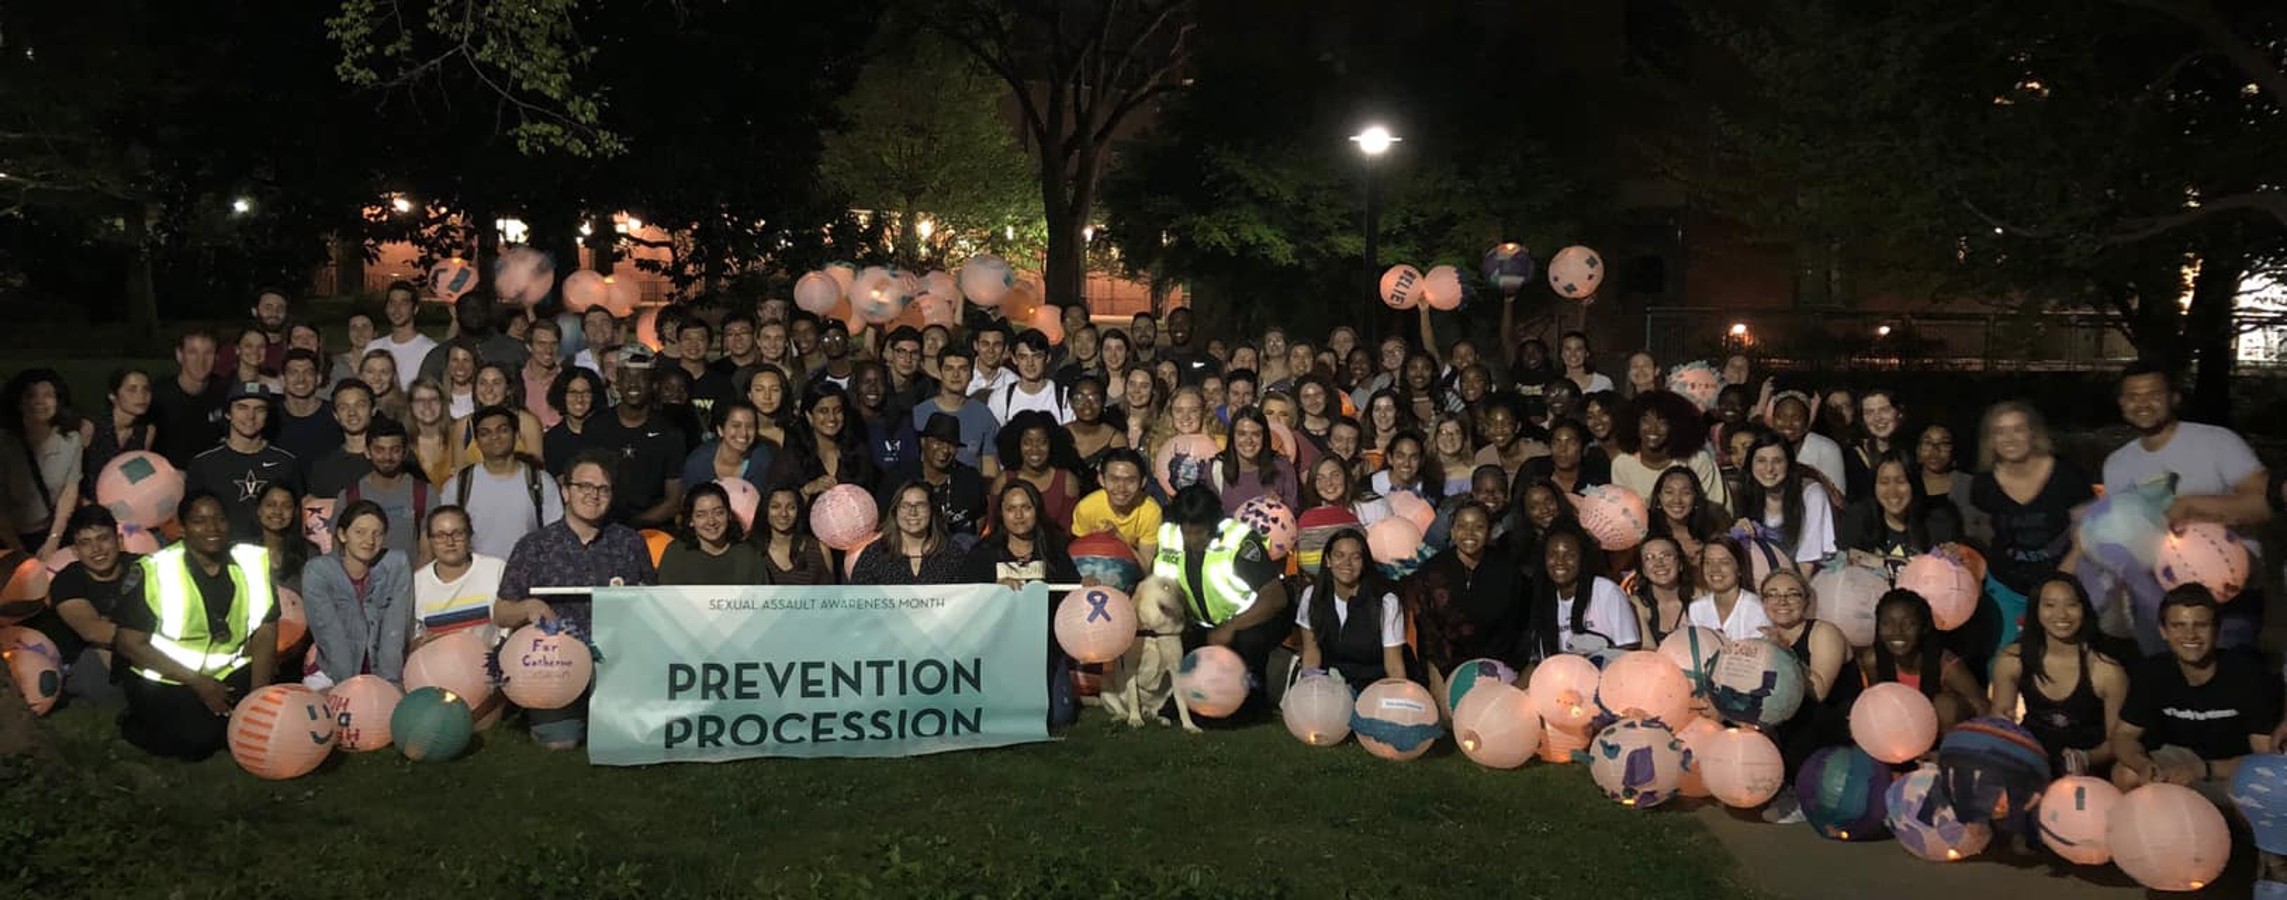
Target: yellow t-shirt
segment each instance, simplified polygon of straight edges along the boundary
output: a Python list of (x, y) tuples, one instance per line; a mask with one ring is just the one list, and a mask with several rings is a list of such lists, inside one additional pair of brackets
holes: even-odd
[(1158, 503), (1148, 496), (1142, 498), (1136, 508), (1124, 516), (1116, 514), (1103, 490), (1097, 490), (1082, 498), (1074, 508), (1072, 520), (1072, 533), (1075, 538), (1108, 531), (1114, 533), (1133, 549), (1146, 567), (1156, 551), (1158, 532), (1162, 523), (1162, 510)]

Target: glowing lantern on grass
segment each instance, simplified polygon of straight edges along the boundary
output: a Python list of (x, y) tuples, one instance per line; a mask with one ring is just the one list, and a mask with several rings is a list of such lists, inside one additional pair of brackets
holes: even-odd
[(1513, 685), (1517, 677), (1516, 671), (1505, 663), (1498, 660), (1481, 658), (1468, 660), (1455, 665), (1446, 677), (1447, 693), (1444, 704), (1449, 713), (1457, 709), (1470, 693), (1479, 685), (1499, 684)]
[(1629, 489), (1616, 485), (1600, 485), (1586, 488), (1574, 501), (1580, 523), (1605, 551), (1617, 552), (1638, 546), (1646, 536), (1650, 520), (1647, 505), (1641, 497)]
[(1585, 299), (1595, 294), (1604, 276), (1604, 268), (1600, 255), (1588, 247), (1576, 245), (1560, 250), (1548, 265), (1548, 275), (1551, 288), (1560, 295), (1572, 299)]
[(2106, 839), (2111, 812), (2124, 794), (2107, 780), (2078, 775), (2059, 778), (2045, 789), (2034, 813), (2042, 843), (2064, 859), (2082, 865), (2099, 865), (2111, 861), (2112, 856)]
[(1751, 729), (1727, 728), (1698, 739), (1695, 743), (1698, 770), (1710, 794), (1728, 807), (1741, 809), (1754, 808), (1770, 801), (1787, 782), (1783, 755), (1767, 735)]
[(1437, 705), (1426, 689), (1413, 681), (1397, 678), (1385, 678), (1367, 686), (1355, 703), (1351, 727), (1362, 745), (1375, 756), (1392, 761), (1408, 761), (1423, 755), (1442, 733)]
[(1819, 749), (1805, 762), (1794, 783), (1802, 810), (1810, 825), (1824, 837), (1843, 841), (1876, 839), (1887, 834), (1886, 794), (1894, 777), (1892, 770), (1853, 745)]
[(1670, 658), (1658, 651), (1633, 651), (1625, 654), (1605, 666), (1601, 674), (1598, 701), (1605, 710), (1619, 716), (1649, 719), (1661, 724), (1686, 722), (1691, 715), (1692, 682)]
[(267, 780), (292, 779), (311, 772), (321, 764), (334, 746), (335, 721), (321, 695), (297, 684), (274, 684), (255, 690), (233, 708), (226, 736), (232, 757), (248, 773)]
[(61, 693), (64, 661), (58, 648), (42, 631), (22, 626), (0, 627), (0, 659), (4, 659), (19, 692), (34, 715), (45, 715), (53, 708)]
[(526, 625), (512, 634), (499, 650), (498, 663), (502, 676), (501, 690), (511, 702), (528, 709), (560, 709), (576, 701), (587, 689), (593, 676), (594, 663), (592, 649), (575, 635), (562, 632), (551, 634), (538, 625)]
[(1657, 652), (1675, 664), (1693, 683), (1696, 690), (1703, 693), (1707, 677), (1713, 670), (1716, 658), (1730, 643), (1719, 630), (1698, 626), (1686, 626), (1671, 633), (1658, 644)]
[(1054, 617), (1053, 630), (1059, 646), (1076, 661), (1083, 663), (1107, 663), (1120, 658), (1136, 642), (1137, 618), (1131, 599), (1122, 591), (1107, 587), (1093, 586), (1080, 588), (1066, 595), (1058, 606)]
[(1911, 559), (1898, 575), (1896, 586), (1916, 593), (1929, 603), (1936, 626), (1943, 631), (1951, 631), (1966, 623), (1975, 613), (1982, 588), (1971, 576), (1966, 566), (1949, 556), (1939, 553), (1927, 553)]
[(1595, 701), (1602, 673), (1587, 658), (1569, 654), (1559, 654), (1545, 659), (1533, 670), (1528, 683), (1528, 691), (1540, 715), (1550, 729), (1576, 733), (1583, 732), (1599, 712)]
[(854, 485), (838, 485), (817, 496), (809, 515), (813, 532), (820, 542), (831, 548), (846, 551), (854, 550), (873, 536), (879, 524), (878, 508), (874, 497), (861, 487)]
[(1790, 650), (1765, 639), (1737, 641), (1718, 655), (1708, 680), (1708, 694), (1712, 706), (1725, 719), (1734, 723), (1770, 727), (1785, 722), (1793, 716), (1803, 700), (1804, 682), (1801, 663)]
[(1712, 796), (1702, 769), (1708, 737), (1723, 732), (1722, 726), (1703, 716), (1696, 716), (1685, 726), (1674, 733), (1687, 749), (1684, 771), (1678, 782), (1678, 793), (1685, 797), (1703, 798)]
[(184, 492), (185, 476), (161, 455), (147, 451), (131, 451), (115, 457), (102, 468), (95, 483), (96, 502), (107, 509), (118, 522), (156, 529), (174, 516)]
[(1918, 690), (1895, 681), (1870, 686), (1855, 700), (1849, 714), (1850, 733), (1857, 745), (1875, 759), (1892, 764), (1903, 764), (1927, 752), (1936, 742), (1938, 735), (1938, 718), (1932, 702)]
[(1992, 837), (1992, 828), (1989, 824), (1961, 822), (1950, 805), (1938, 802), (1929, 796), (1938, 779), (1935, 769), (1922, 768), (1894, 781), (1885, 795), (1886, 823), (1902, 847), (1918, 858), (1935, 862), (1951, 862), (1974, 856), (1986, 848)]
[(442, 688), (430, 686), (413, 689), (400, 701), (391, 717), (391, 731), (396, 745), (407, 758), (417, 762), (450, 760), (467, 747), (474, 727), (469, 706), (462, 697)]
[(2116, 866), (2146, 888), (2164, 891), (2197, 891), (2213, 882), (2222, 872), (2230, 857), (2232, 844), (2226, 820), (2214, 806), (2191, 788), (2170, 784), (2147, 784), (2128, 793), (2111, 808), (2105, 837)]
[(1381, 299), (1391, 308), (1401, 310), (1412, 309), (1421, 303), (1425, 286), (1423, 273), (1411, 265), (1399, 264), (1385, 271), (1379, 282)]
[(1518, 767), (1535, 754), (1544, 738), (1542, 724), (1528, 693), (1509, 684), (1488, 680), (1472, 690), (1454, 707), (1453, 726), (1456, 741), (1463, 753), (1474, 762), (1490, 768), (1509, 769)]
[(1183, 693), (1193, 714), (1216, 718), (1225, 717), (1237, 711), (1244, 702), (1248, 692), (1245, 662), (1233, 651), (1223, 646), (1207, 645), (1191, 651), (1182, 660), (1176, 678), (1176, 688)]
[(1553, 764), (1570, 764), (1585, 761), (1587, 750), (1593, 739), (1593, 734), (1585, 728), (1576, 730), (1555, 727), (1544, 721), (1543, 738), (1538, 754), (1541, 760)]
[(407, 656), (404, 666), (403, 683), (409, 692), (425, 687), (437, 687), (449, 691), (467, 702), (480, 706), (493, 695), (492, 679), (487, 664), (490, 648), (480, 633), (481, 629), (465, 629), (444, 634), (422, 645)]
[(1293, 737), (1315, 748), (1340, 744), (1349, 734), (1355, 699), (1351, 691), (1339, 678), (1324, 673), (1304, 677), (1288, 688), (1281, 699), (1282, 720)]
[(404, 694), (399, 688), (376, 675), (360, 674), (337, 685), (326, 693), (326, 708), (334, 720), (336, 744), (344, 750), (358, 752), (377, 750), (391, 745), (390, 719)]
[(2229, 601), (2240, 594), (2246, 583), (2250, 568), (2250, 555), (2244, 544), (2221, 525), (2203, 522), (2190, 524), (2162, 539), (2158, 548), (2154, 575), (2165, 590), (2184, 584), (2197, 584), (2207, 588), (2219, 603)]
[(1670, 730), (1660, 723), (1626, 717), (1604, 729), (1595, 739), (1588, 750), (1591, 777), (1607, 797), (1623, 805), (1641, 809), (1656, 806), (1675, 796), (1686, 766), (1688, 751)]

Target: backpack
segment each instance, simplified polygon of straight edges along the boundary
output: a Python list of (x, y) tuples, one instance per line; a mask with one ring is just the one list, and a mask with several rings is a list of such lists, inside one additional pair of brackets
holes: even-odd
[[(1053, 401), (1052, 409), (1048, 410), (1061, 423), (1068, 421), (1071, 417), (1066, 400), (1067, 391), (1051, 379), (1047, 383), (1048, 391)], [(1000, 400), (1000, 408), (996, 413), (996, 419), (1005, 424), (1015, 413), (1013, 406), (1019, 381), (1012, 381), (1002, 389)]]
[[(524, 473), (528, 495), (532, 504), (533, 518), (536, 525), (545, 525), (543, 496), (537, 467), (526, 461), (519, 461)], [(466, 509), (468, 504), (473, 482), (472, 472), (480, 468), (483, 463), (473, 463), (457, 472), (454, 504)]]

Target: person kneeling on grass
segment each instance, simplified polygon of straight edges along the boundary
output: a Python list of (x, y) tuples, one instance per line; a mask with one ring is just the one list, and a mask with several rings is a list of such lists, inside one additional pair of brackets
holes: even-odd
[(123, 738), (149, 753), (197, 761), (226, 747), (228, 715), (238, 700), (272, 681), (278, 608), (265, 551), (258, 545), (230, 545), (228, 515), (222, 501), (212, 493), (193, 488), (178, 507), (184, 540), (142, 560), (122, 586), (113, 647), (132, 667), (123, 685), (128, 707), (120, 722)]
[[(1184, 641), (1187, 649), (1206, 644), (1228, 647), (1243, 659), (1251, 676), (1262, 678), (1273, 650), (1283, 643), (1292, 630), (1285, 587), (1278, 577), (1279, 565), (1271, 560), (1260, 537), (1244, 521), (1223, 518), (1221, 501), (1212, 488), (1195, 483), (1174, 495), (1160, 531), (1152, 576), (1169, 578), (1181, 584), (1192, 622)], [(1260, 709), (1259, 701), (1265, 698), (1259, 683), (1248, 697), (1248, 708)]]

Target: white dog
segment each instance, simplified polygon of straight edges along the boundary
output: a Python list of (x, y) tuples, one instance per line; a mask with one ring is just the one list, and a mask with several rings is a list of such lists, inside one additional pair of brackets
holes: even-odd
[(1132, 595), (1139, 627), (1139, 637), (1109, 675), (1101, 696), (1107, 709), (1133, 727), (1140, 727), (1147, 717), (1163, 725), (1172, 724), (1159, 712), (1171, 698), (1175, 701), (1184, 731), (1200, 733), (1181, 691), (1176, 690), (1175, 678), (1184, 657), (1182, 638), (1186, 617), (1181, 586), (1168, 578), (1146, 578)]

